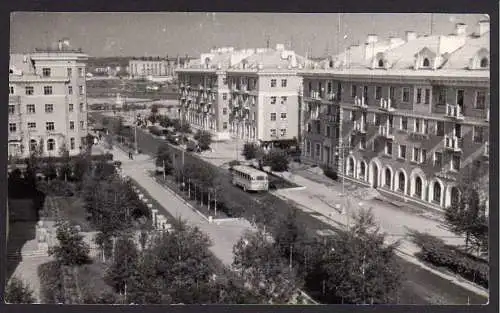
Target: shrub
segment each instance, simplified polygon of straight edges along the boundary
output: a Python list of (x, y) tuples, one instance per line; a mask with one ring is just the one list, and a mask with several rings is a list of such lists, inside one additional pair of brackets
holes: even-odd
[(235, 166), (241, 165), (241, 162), (240, 162), (236, 160), (233, 160), (228, 163), (228, 164), (230, 168), (234, 167)]
[(329, 167), (326, 167), (323, 169), (324, 175), (333, 180), (337, 180), (338, 179), (338, 175), (337, 173), (333, 168)]
[(64, 297), (62, 291), (62, 282), (61, 269), (59, 265), (56, 261), (52, 261), (40, 265), (37, 270), (40, 281), (40, 293), (41, 303), (51, 304), (52, 303), (59, 303), (64, 302)]
[(288, 158), (286, 154), (287, 153), (283, 153), (280, 151), (274, 150), (264, 157), (262, 166), (270, 166), (272, 171), (278, 172), (282, 172), (288, 170), (289, 159)]
[(415, 232), (411, 234), (413, 242), (421, 248), (420, 252), (416, 254), (417, 257), (436, 266), (443, 266), (465, 278), (486, 288), (489, 286), (489, 266), (485, 261), (467, 254), (452, 246), (445, 244), (443, 240), (424, 233)]
[(245, 143), (243, 147), (242, 155), (244, 156), (246, 160), (248, 160), (253, 159), (257, 157), (257, 152), (259, 148), (256, 144), (252, 143)]

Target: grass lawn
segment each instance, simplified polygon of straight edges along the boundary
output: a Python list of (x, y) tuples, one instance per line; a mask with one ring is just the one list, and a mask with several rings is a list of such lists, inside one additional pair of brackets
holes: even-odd
[(87, 219), (87, 213), (84, 207), (84, 201), (79, 197), (74, 196), (72, 197), (53, 197), (53, 205), (58, 212), (58, 216), (60, 219), (67, 220), (80, 226), (82, 232), (86, 232), (95, 231), (95, 229), (90, 223)]
[(94, 296), (95, 297), (104, 293), (109, 293), (114, 294), (113, 288), (106, 283), (104, 279), (105, 275), (106, 275), (107, 265), (103, 263), (94, 260), (94, 263), (83, 265), (77, 268), (75, 272), (75, 279), (76, 283), (79, 293), (82, 297)]

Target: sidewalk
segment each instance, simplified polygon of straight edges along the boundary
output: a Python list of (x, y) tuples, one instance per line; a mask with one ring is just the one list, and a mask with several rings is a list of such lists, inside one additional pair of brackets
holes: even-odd
[(197, 227), (211, 238), (213, 244), (210, 249), (225, 265), (230, 266), (233, 260), (233, 247), (246, 230), (252, 229), (250, 223), (244, 220), (240, 220), (232, 222), (227, 222), (219, 224), (211, 224), (202, 217), (183, 201), (170, 192), (166, 190), (152, 178), (147, 175), (145, 171), (154, 169), (153, 159), (146, 155), (138, 155), (134, 156), (134, 160), (129, 160), (126, 153), (114, 147), (112, 152), (116, 160), (121, 161), (123, 172), (132, 178), (145, 189), (159, 203), (174, 217), (180, 217), (185, 220), (188, 224)]

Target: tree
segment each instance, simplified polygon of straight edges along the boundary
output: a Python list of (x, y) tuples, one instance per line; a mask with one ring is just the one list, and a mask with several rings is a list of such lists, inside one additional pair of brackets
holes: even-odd
[(199, 148), (203, 151), (209, 150), (212, 142), (212, 136), (209, 132), (200, 130), (195, 134), (194, 139), (198, 141)]
[(130, 284), (130, 278), (134, 270), (134, 267), (137, 263), (138, 255), (136, 244), (129, 237), (121, 236), (116, 241), (115, 246), (115, 250), (113, 258), (113, 262), (108, 271), (107, 277), (111, 282), (112, 286), (116, 292), (123, 293), (126, 291), (126, 286)]
[(151, 114), (155, 116), (157, 116), (158, 112), (159, 112), (159, 108), (158, 104), (153, 104), (151, 107)]
[(130, 279), (130, 285), (127, 285), (126, 303), (145, 304), (170, 304), (171, 300), (169, 296), (164, 294), (163, 291), (165, 288), (165, 283), (162, 278), (158, 276), (156, 268), (157, 261), (154, 254), (148, 251), (142, 257), (138, 258), (137, 262), (133, 269)]
[(252, 159), (257, 158), (258, 154), (259, 147), (256, 144), (252, 143), (245, 143), (243, 147), (242, 155), (244, 156), (246, 160), (250, 160)]
[(479, 191), (481, 187), (478, 175), (472, 171), (462, 178), (458, 185), (459, 195), (458, 199), (452, 199), (452, 203), (449, 207), (445, 208), (445, 219), (451, 231), (456, 234), (461, 236), (465, 236), (465, 247), (467, 251), (471, 242), (478, 250), (488, 251), (488, 242), (489, 222), (486, 214), (487, 208), (487, 202), (481, 199)]
[(6, 287), (4, 296), (5, 302), (13, 304), (13, 303), (22, 304), (28, 304), (35, 303), (35, 299), (33, 295), (33, 291), (30, 288), (28, 284), (24, 284), (21, 280), (15, 277), (12, 277)]
[(165, 173), (165, 174), (169, 174), (171, 173), (173, 169), (173, 165), (169, 146), (165, 144), (161, 144), (158, 148), (156, 156), (156, 162), (155, 160), (156, 167), (161, 167)]
[(281, 172), (288, 170), (289, 159), (288, 158), (285, 153), (275, 150), (271, 150), (270, 153), (264, 156), (263, 161), (264, 166), (270, 166), (272, 171)]
[(283, 259), (272, 243), (263, 232), (259, 232), (255, 233), (246, 233), (237, 243), (233, 248), (234, 256), (233, 267), (241, 276), (251, 290), (266, 297), (268, 303), (281, 304), (286, 304), (290, 302), (297, 291), (302, 285), (294, 272)]
[(297, 208), (292, 208), (289, 212), (285, 218), (281, 219), (276, 228), (275, 237), (275, 246), (280, 252), (283, 257), (288, 258), (293, 266), (293, 254), (297, 252), (299, 247), (298, 248), (299, 241), (301, 234), (305, 233), (305, 228), (298, 224), (297, 215)]
[(400, 243), (396, 242), (390, 245), (385, 245), (385, 235), (380, 233), (378, 227), (370, 210), (362, 210), (358, 215), (354, 216), (355, 223), (349, 231), (340, 231), (323, 246), (321, 263), (326, 280), (326, 284), (329, 303), (336, 302), (358, 304), (382, 304), (393, 303), (401, 286), (402, 270), (395, 258), (395, 250)]
[(58, 240), (58, 245), (50, 248), (49, 251), (49, 255), (53, 255), (57, 261), (64, 265), (80, 265), (87, 264), (91, 262), (89, 255), (90, 247), (83, 241), (83, 237), (75, 227), (66, 222), (57, 222), (57, 228), (56, 237)]

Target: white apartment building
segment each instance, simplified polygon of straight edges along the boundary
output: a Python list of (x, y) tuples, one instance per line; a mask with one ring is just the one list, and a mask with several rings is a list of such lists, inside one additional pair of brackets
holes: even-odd
[(59, 156), (63, 150), (68, 150), (71, 156), (78, 154), (82, 148), (87, 134), (86, 66), (87, 55), (79, 49), (72, 49), (68, 40), (59, 42), (55, 48), (37, 49), (32, 53), (26, 55), (10, 54), (9, 75), (9, 94), (8, 151), (9, 157), (26, 157), (35, 151), (40, 151), (43, 156)]

